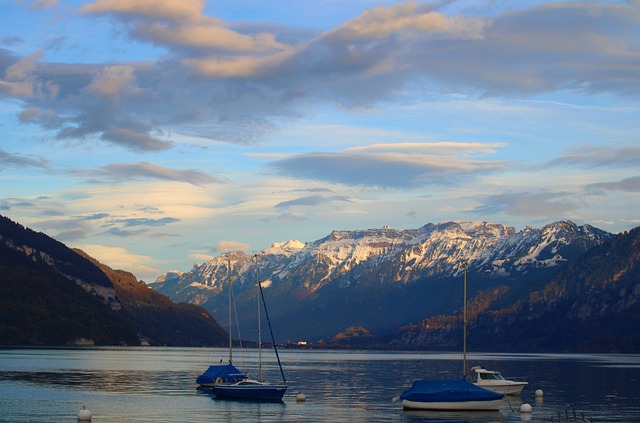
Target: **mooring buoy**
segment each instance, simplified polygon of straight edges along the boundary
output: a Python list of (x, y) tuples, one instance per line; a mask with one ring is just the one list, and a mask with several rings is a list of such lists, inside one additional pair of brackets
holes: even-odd
[(91, 414), (90, 410), (86, 409), (84, 405), (83, 406), (82, 410), (79, 411), (77, 415), (77, 420), (80, 421), (91, 421), (92, 416), (92, 412)]

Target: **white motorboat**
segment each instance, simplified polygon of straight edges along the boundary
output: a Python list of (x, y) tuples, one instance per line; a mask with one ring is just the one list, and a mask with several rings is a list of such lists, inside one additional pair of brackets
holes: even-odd
[(528, 382), (524, 381), (518, 381), (508, 380), (503, 377), (500, 372), (485, 369), (479, 365), (470, 369), (477, 374), (477, 380), (473, 383), (477, 386), (505, 395), (513, 395), (511, 396), (519, 395)]

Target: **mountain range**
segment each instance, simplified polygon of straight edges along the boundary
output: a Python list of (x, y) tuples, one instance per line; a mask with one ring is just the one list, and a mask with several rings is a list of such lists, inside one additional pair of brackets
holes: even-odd
[(169, 271), (149, 286), (125, 270), (115, 270), (47, 236), (0, 216), (0, 345), (141, 345), (226, 346), (228, 334), (222, 329), (228, 315), (228, 293), (231, 288), (245, 343), (254, 333), (258, 280), (263, 286), (277, 340), (290, 345), (304, 344), (308, 347), (461, 350), (463, 281), (468, 280), (468, 344), (471, 350), (509, 352), (576, 351), (640, 353), (640, 227), (617, 235), (568, 221), (518, 231), (503, 225), (484, 222), (449, 222), (405, 230), (385, 228), (354, 231), (336, 231), (315, 242), (287, 241), (250, 255), (239, 252), (224, 253), (185, 272)]
[(175, 304), (168, 298), (151, 289), (128, 272), (109, 268), (79, 250), (73, 250), (47, 235), (33, 231), (0, 215), (0, 345), (40, 345), (53, 346), (76, 345), (141, 345), (222, 346), (227, 344), (227, 334), (205, 310), (193, 304)]
[[(459, 314), (463, 299), (463, 268), (468, 272), (468, 296), (474, 309), (476, 332), (469, 338), (479, 348), (494, 348), (492, 338), (482, 338), (489, 333), (497, 339), (502, 336), (495, 326), (529, 324), (536, 318), (546, 318), (546, 325), (558, 327), (552, 319), (562, 315), (557, 305), (576, 302), (586, 309), (595, 292), (576, 276), (583, 267), (574, 267), (581, 260), (595, 261), (586, 254), (598, 247), (606, 248), (619, 238), (630, 234), (615, 235), (588, 225), (579, 226), (570, 221), (560, 221), (538, 228), (529, 228), (519, 231), (504, 225), (485, 222), (448, 222), (404, 230), (387, 228), (352, 231), (335, 231), (326, 237), (310, 243), (294, 241), (276, 244), (254, 255), (237, 252), (225, 253), (185, 272), (172, 271), (160, 276), (152, 286), (172, 299), (202, 305), (225, 326), (228, 312), (228, 290), (232, 287), (236, 310), (240, 323), (249, 338), (255, 319), (254, 313), (258, 279), (265, 289), (271, 317), (280, 339), (291, 343), (310, 342), (326, 346), (357, 345), (361, 346), (411, 348), (457, 347), (462, 337), (455, 334), (461, 330)], [(549, 350), (583, 348), (537, 337), (536, 341), (522, 343), (530, 349)], [(617, 315), (608, 317), (612, 323), (638, 305), (634, 296), (627, 308), (620, 308)], [(593, 333), (578, 343), (595, 342), (607, 333)], [(555, 287), (562, 283), (556, 278), (566, 278), (565, 286), (574, 286), (570, 294)], [(519, 350), (519, 346), (510, 344), (505, 337), (501, 344), (504, 349)], [(533, 328), (540, 335), (549, 331), (542, 326)], [(629, 285), (625, 295), (637, 289)], [(608, 325), (600, 325), (601, 331), (606, 332)], [(579, 331), (566, 328), (565, 332), (578, 333)], [(630, 285), (639, 281), (631, 276)], [(583, 314), (585, 324), (590, 318)]]

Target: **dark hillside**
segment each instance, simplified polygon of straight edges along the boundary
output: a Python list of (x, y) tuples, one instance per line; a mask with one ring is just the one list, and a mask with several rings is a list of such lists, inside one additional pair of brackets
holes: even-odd
[(26, 253), (36, 263), (55, 268), (60, 273), (70, 278), (81, 280), (96, 285), (112, 288), (112, 284), (107, 277), (88, 260), (70, 249), (66, 245), (42, 233), (34, 231), (10, 220), (4, 216), (0, 216), (0, 241), (4, 240), (3, 244)]
[(31, 259), (17, 251), (0, 245), (0, 345), (36, 345), (59, 346), (78, 343), (90, 340), (99, 345), (138, 345), (138, 340), (134, 330), (123, 324), (120, 318), (109, 306), (102, 303), (75, 283), (56, 272), (36, 265)]
[[(228, 335), (211, 316), (208, 312), (199, 306), (183, 303), (174, 304), (169, 298), (148, 287), (144, 282), (138, 281), (132, 273), (121, 270), (114, 270), (90, 257), (86, 256), (99, 267), (113, 283), (116, 289), (116, 294), (122, 305), (122, 311), (125, 319), (130, 322), (133, 327), (137, 328), (138, 333), (141, 338), (153, 345), (184, 346), (225, 346), (228, 342)], [(86, 254), (81, 251), (76, 250), (81, 254)]]
[(0, 345), (138, 345), (142, 344), (182, 346), (226, 346), (226, 333), (202, 307), (186, 304), (174, 304), (166, 297), (152, 290), (128, 272), (110, 269), (83, 253), (69, 249), (64, 244), (0, 216)]

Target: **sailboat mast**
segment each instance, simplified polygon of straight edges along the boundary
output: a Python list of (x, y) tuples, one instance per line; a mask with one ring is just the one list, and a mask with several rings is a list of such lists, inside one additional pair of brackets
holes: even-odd
[(257, 297), (258, 335), (258, 342), (259, 364), (259, 380), (263, 382), (262, 361), (262, 350), (261, 345), (262, 347), (261, 334), (261, 319), (260, 288), (259, 273), (259, 269), (257, 259), (257, 253), (254, 256), (256, 267), (256, 283), (258, 286)]
[(465, 260), (464, 265), (464, 276), (463, 299), (463, 375), (465, 378), (467, 373), (466, 370), (466, 366), (467, 344), (467, 263)]
[(287, 383), (282, 367), (281, 362), (278, 351), (276, 342), (274, 337), (266, 303), (264, 296), (264, 292), (260, 283), (258, 283), (259, 290), (261, 299), (268, 325), (271, 337), (272, 343), (276, 357), (280, 372), (282, 377), (283, 383)]
[(228, 260), (227, 274), (229, 291), (228, 305), (229, 313), (229, 363), (232, 364), (232, 293), (231, 289), (230, 268), (230, 260)]

